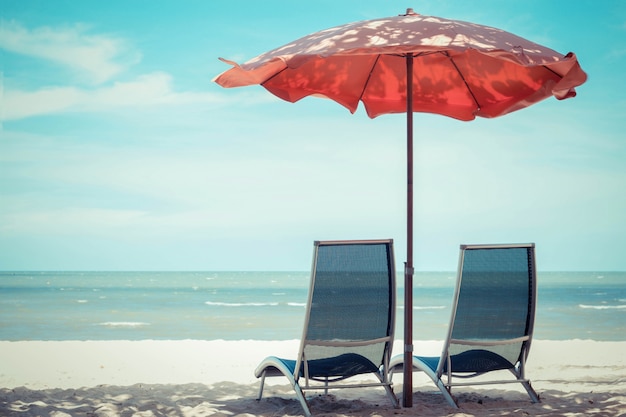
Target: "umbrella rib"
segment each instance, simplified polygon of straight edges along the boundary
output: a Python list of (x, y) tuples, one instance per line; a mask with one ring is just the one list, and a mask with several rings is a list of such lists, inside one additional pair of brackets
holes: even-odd
[(269, 77), (263, 81), (258, 84), (262, 86), (266, 83), (276, 77), (283, 72), (289, 68), (286, 65), (285, 67), (281, 69), (281, 70), (274, 73)]
[(373, 64), (370, 69), (366, 82), (364, 84), (360, 94), (359, 95), (358, 101), (362, 101), (362, 98), (368, 86), (374, 70), (380, 58), (380, 55), (377, 55), (375, 60)]
[(447, 56), (450, 62), (451, 62), (455, 69), (458, 73), (462, 80), (475, 103), (478, 111), (482, 108), (481, 107), (476, 97), (472, 91), (463, 74), (458, 67), (454, 61), (454, 59), (446, 52), (441, 52), (446, 56)]
[(563, 79), (564, 76), (551, 69), (551, 68), (545, 65), (542, 66), (542, 67), (547, 70), (551, 72), (557, 76), (561, 79)]

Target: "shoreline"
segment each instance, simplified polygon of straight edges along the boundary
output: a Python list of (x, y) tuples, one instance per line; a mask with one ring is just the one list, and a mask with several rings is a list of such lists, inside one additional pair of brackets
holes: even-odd
[[(199, 415), (302, 415), (301, 409), (286, 378), (269, 378), (263, 401), (255, 401), (259, 384), (252, 371), (263, 358), (269, 355), (295, 357), (299, 346), (299, 340), (275, 341), (242, 340), (238, 341), (210, 340), (132, 341), (116, 340), (112, 341), (0, 341), (0, 415), (15, 416), (46, 415), (71, 416), (96, 415), (115, 416), (144, 404), (152, 413), (135, 415), (164, 415), (155, 412), (164, 407), (189, 408), (188, 412), (174, 415), (194, 416)], [(414, 373), (414, 408), (394, 410), (388, 402), (383, 391), (374, 389), (336, 390), (326, 397), (313, 394), (312, 405), (313, 412), (341, 416), (374, 415), (383, 417), (419, 413), (426, 416), (449, 415), (501, 416), (520, 412), (538, 416), (585, 415), (619, 416), (626, 412), (626, 341), (614, 342), (575, 339), (566, 341), (533, 340), (526, 374), (543, 400), (538, 404), (532, 404), (519, 384), (460, 388), (455, 393), (459, 398), (461, 411), (448, 408), (432, 382), (422, 373)], [(439, 356), (442, 341), (415, 341), (415, 354)], [(401, 395), (401, 376), (394, 378), (396, 394)], [(395, 341), (393, 352), (402, 352), (402, 341)]]
[[(3, 359), (0, 369), (0, 388), (26, 387), (33, 389), (64, 388), (77, 388), (101, 385), (164, 384), (200, 383), (209, 384), (224, 382), (246, 384), (258, 382), (253, 373), (255, 367), (267, 356), (296, 358), (300, 340), (267, 341), (257, 340), (189, 340), (141, 340), (137, 341), (121, 340), (99, 341), (0, 341), (0, 355)], [(583, 369), (623, 372), (615, 375), (626, 386), (626, 342), (621, 342), (575, 339), (567, 341), (533, 340), (527, 364), (527, 375), (532, 381), (546, 379), (551, 381), (548, 371), (555, 370), (563, 379), (565, 374), (573, 374)], [(415, 353), (424, 356), (439, 356), (443, 342), (434, 340), (414, 342)], [(392, 355), (402, 352), (403, 341), (395, 340)], [(579, 382), (584, 383), (584, 376)]]

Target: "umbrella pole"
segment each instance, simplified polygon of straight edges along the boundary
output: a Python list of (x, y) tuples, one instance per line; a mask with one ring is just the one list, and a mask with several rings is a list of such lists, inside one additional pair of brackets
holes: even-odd
[(407, 260), (405, 264), (404, 303), (404, 309), (405, 313), (404, 322), (404, 358), (403, 381), (403, 407), (412, 407), (412, 375), (413, 369), (412, 365), (413, 345), (412, 337), (413, 323), (412, 317), (413, 293), (413, 178), (413, 105), (412, 101), (413, 95), (413, 54), (409, 53), (406, 58), (407, 76), (407, 193)]

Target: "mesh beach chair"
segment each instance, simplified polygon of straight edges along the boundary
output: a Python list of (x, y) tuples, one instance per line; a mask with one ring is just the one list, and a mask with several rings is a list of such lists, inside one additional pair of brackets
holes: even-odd
[[(457, 280), (448, 335), (440, 357), (427, 357), (413, 356), (413, 369), (425, 372), (435, 383), (451, 406), (458, 407), (451, 393), (452, 386), (515, 383), (521, 383), (534, 403), (540, 399), (525, 376), (525, 366), (532, 339), (536, 301), (536, 274), (534, 244), (516, 244), (512, 245), (461, 245)], [(393, 357), (390, 365), (392, 372), (401, 372), (403, 368), (403, 355)], [(496, 371), (509, 370), (516, 379), (495, 379)], [(479, 377), (487, 373), (491, 374), (464, 383), (463, 378)]]
[[(258, 399), (261, 400), (266, 376), (285, 376), (293, 387), (306, 415), (311, 415), (304, 392), (308, 390), (327, 390), (333, 388), (350, 388), (376, 386), (384, 387), (394, 407), (399, 407), (397, 399), (392, 389), (388, 368), (393, 340), (395, 313), (395, 272), (392, 240), (367, 240), (363, 241), (315, 241), (312, 271), (303, 334), (297, 358), (293, 361), (272, 356), (262, 361), (255, 371), (256, 378), (262, 378)], [(347, 378), (370, 373), (377, 378), (370, 383), (362, 378), (349, 384)]]

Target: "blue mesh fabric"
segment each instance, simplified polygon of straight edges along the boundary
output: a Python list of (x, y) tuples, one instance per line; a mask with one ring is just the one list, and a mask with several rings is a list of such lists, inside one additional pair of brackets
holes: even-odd
[[(335, 357), (313, 360), (308, 362), (308, 371), (311, 378), (331, 377), (340, 376), (344, 378), (365, 373), (374, 373), (378, 371), (378, 366), (366, 358), (360, 355), (352, 353), (346, 353)], [(285, 364), (291, 373), (295, 371), (296, 361), (292, 360), (278, 359)], [(304, 366), (302, 364), (299, 375), (300, 377), (304, 377)]]
[(349, 245), (325, 245), (318, 248), (316, 272), (307, 337), (308, 340), (335, 340), (350, 341), (371, 340), (389, 335), (390, 316), (392, 312), (392, 297), (391, 272), (392, 268), (388, 244), (351, 244)]
[(492, 339), (510, 339), (526, 335), (530, 308), (532, 308), (532, 293), (530, 276), (531, 272), (529, 248), (498, 248), (494, 249), (469, 249), (465, 251), (461, 282), (455, 322), (451, 338), (471, 340)]

